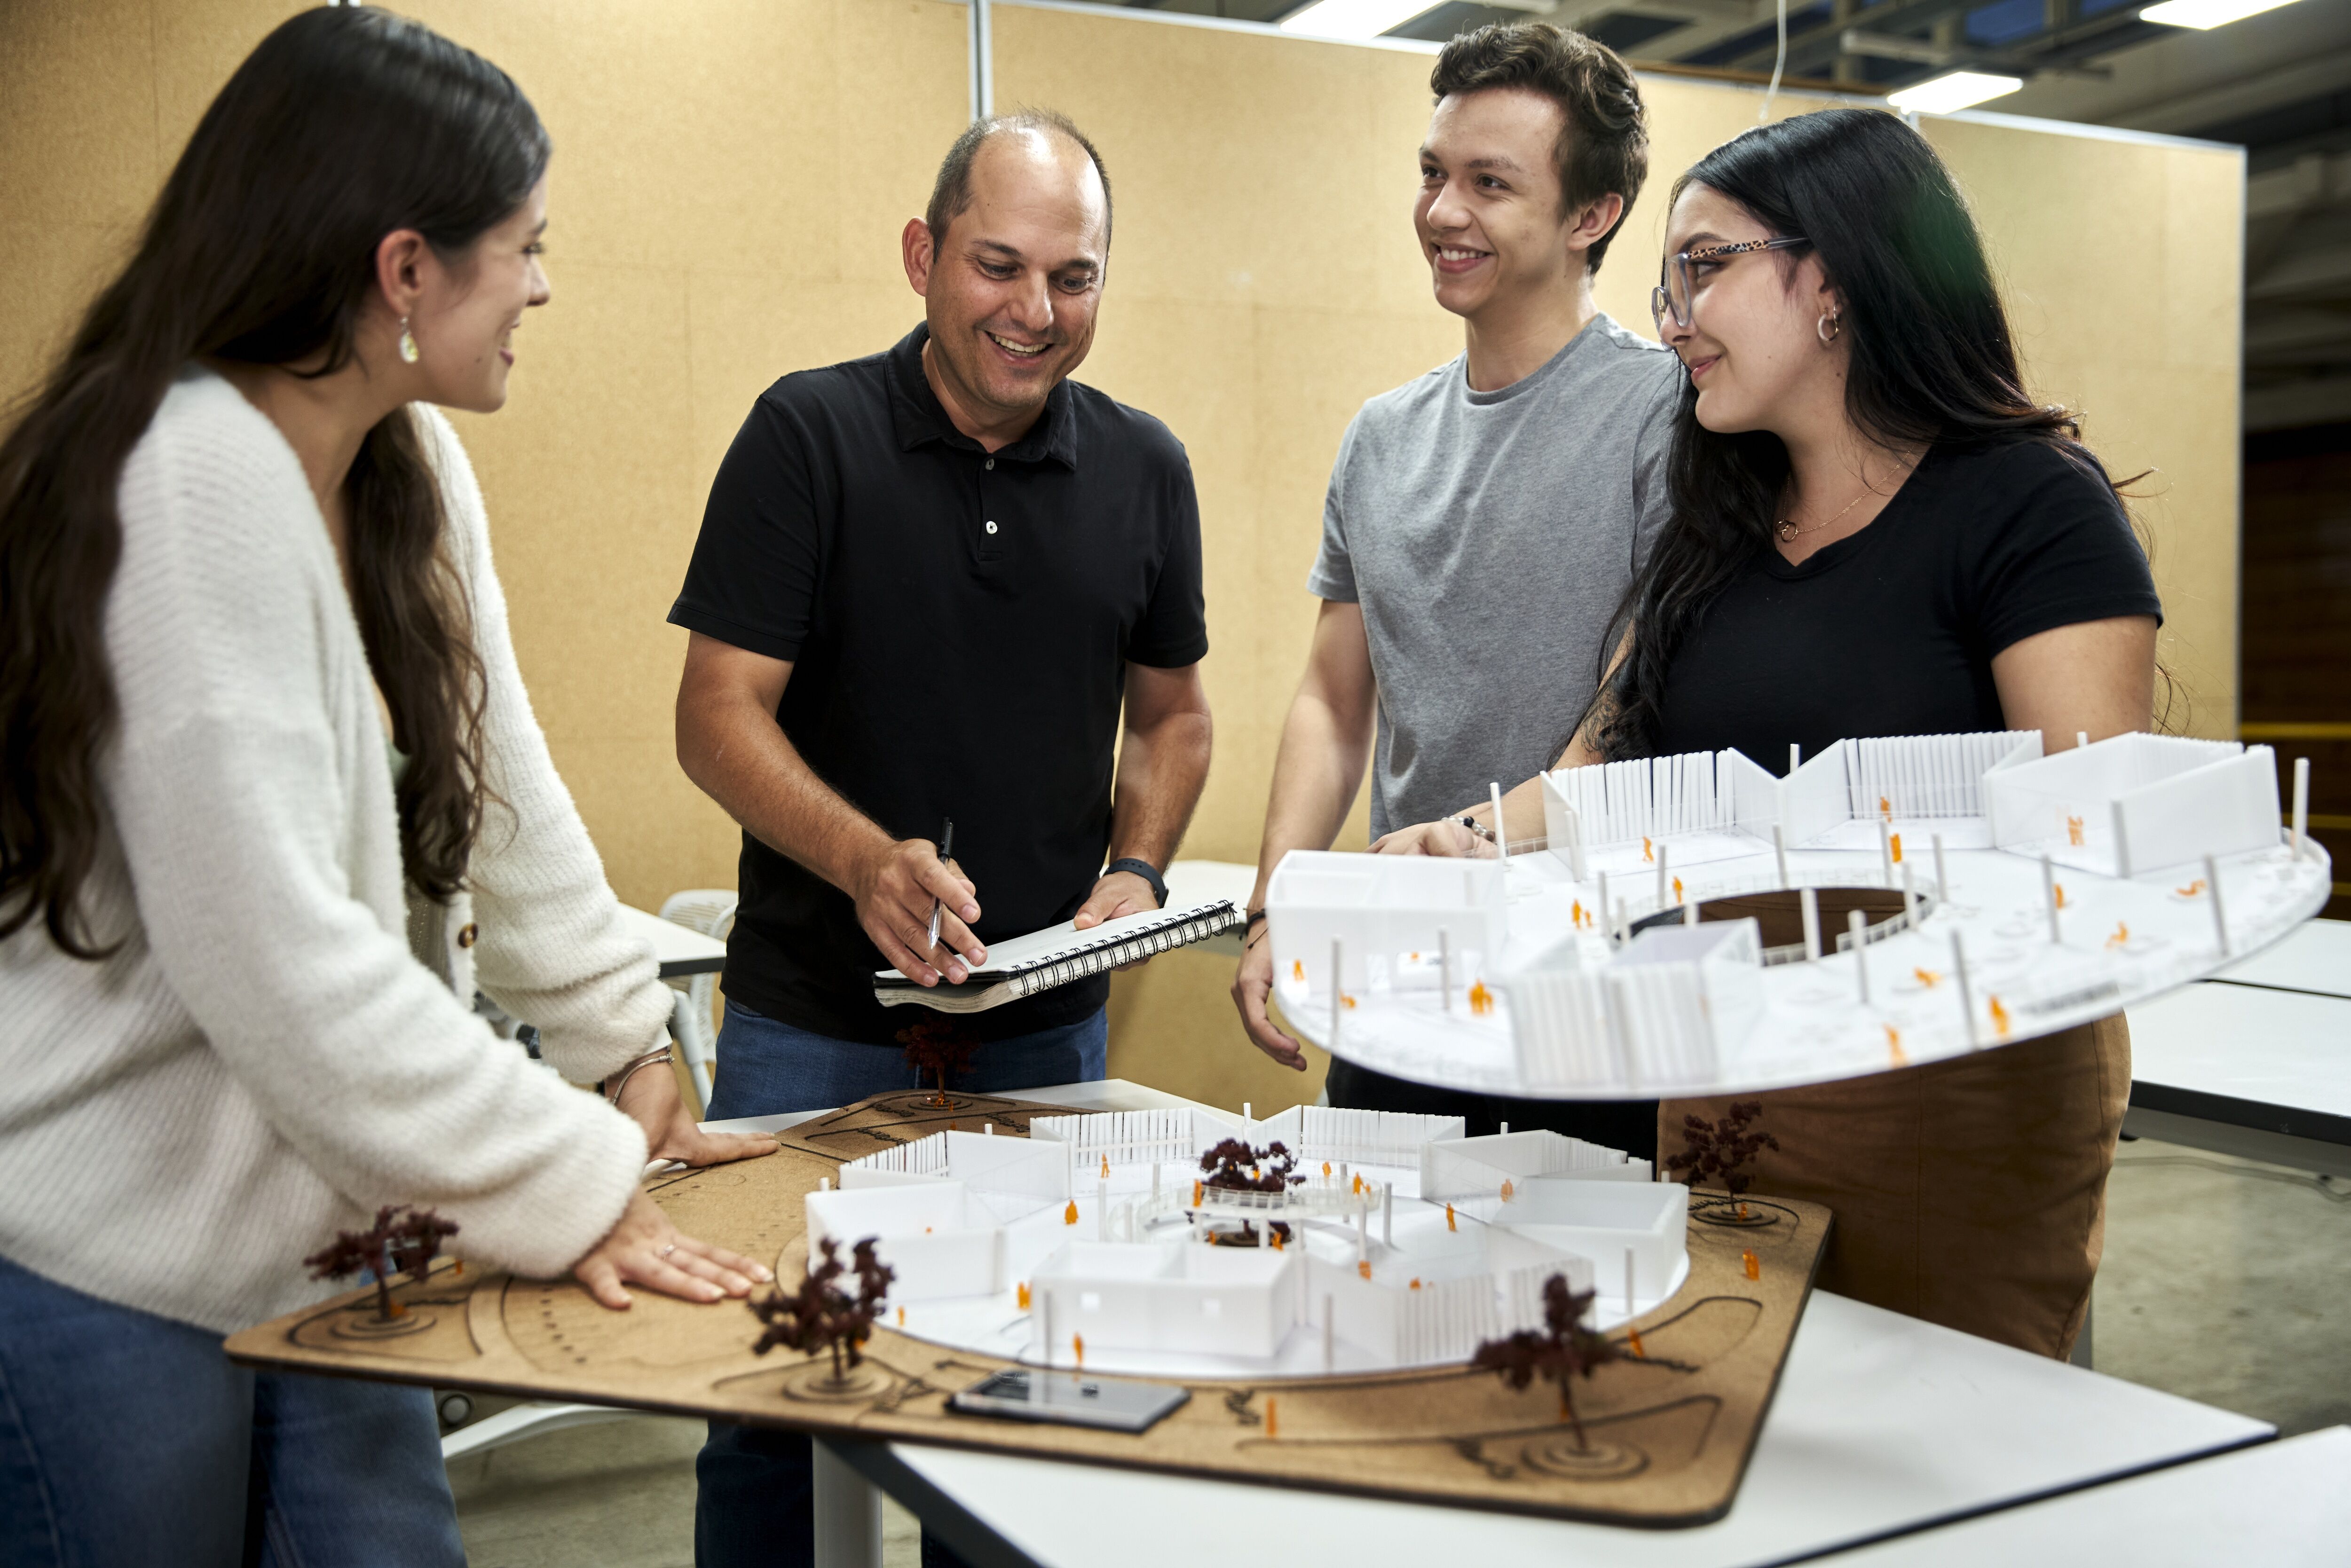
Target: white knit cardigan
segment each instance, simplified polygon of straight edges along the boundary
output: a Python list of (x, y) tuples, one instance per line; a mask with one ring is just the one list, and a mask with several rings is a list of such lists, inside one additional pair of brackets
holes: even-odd
[(589, 1083), (659, 1040), (671, 1004), (650, 948), (625, 934), (597, 855), (550, 759), (518, 676), (475, 478), (445, 418), (422, 404), (410, 409), (436, 468), (486, 677), (486, 778), (496, 797), (470, 862), (470, 904), (424, 926), (479, 930), (471, 948), (447, 946), (446, 980), (413, 955), (390, 768), (365, 653), (326, 528), (297, 456), (271, 423), (218, 375), (193, 369), (176, 381), (122, 472), (119, 497), (124, 544), (104, 619), (107, 653), (121, 717), (100, 769), (109, 841), (84, 895), (92, 930), (121, 948), (95, 965), (65, 956), (36, 923), (0, 945), (0, 1257), (86, 1293), (218, 1332), (234, 1331), (349, 1287), (309, 1282), (299, 1260), (387, 1202), (428, 1205), (462, 1226), (455, 1250), (532, 1275), (559, 1273), (611, 1227), (640, 1175), (647, 1144), (631, 1119), (535, 1064), (469, 1010), (474, 986), (539, 1028), (544, 1058), (574, 1083)]

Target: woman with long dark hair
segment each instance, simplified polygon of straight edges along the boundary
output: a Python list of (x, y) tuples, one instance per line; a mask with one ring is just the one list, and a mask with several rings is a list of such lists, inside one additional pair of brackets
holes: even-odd
[[(1917, 131), (1883, 112), (1833, 109), (1748, 132), (1702, 159), (1675, 186), (1656, 319), (1690, 375), (1669, 473), (1674, 512), (1608, 637), (1614, 666), (1560, 766), (1730, 747), (1777, 771), (1795, 743), (1808, 755), (1844, 737), (2038, 728), (2049, 750), (2151, 725), (2159, 602), (2126, 511), (2066, 412), (2031, 401), (1980, 238), (1949, 172)], [(2101, 1247), (2104, 1188), (2129, 1089), (2128, 1037), (2118, 1017), (2022, 1045), (1876, 1077), (1760, 1095), (1781, 1151), (1761, 1155), (1758, 1190), (1826, 1202), (1837, 1216), (1821, 1285), (1889, 1308), (2051, 1354), (2065, 1354), (2082, 1322)], [(1460, 853), (1476, 841), (1458, 825), (1438, 822), (1391, 836), (1380, 849)], [(1727, 1101), (1663, 1103), (1660, 1148), (1677, 1149), (1685, 1115), (1717, 1115)], [(1530, 783), (1504, 805), (1523, 833), (1536, 831), (1540, 796)]]
[[(549, 293), (539, 262), (549, 143), (529, 103), (503, 72), (420, 26), (370, 7), (302, 13), (266, 38), (214, 101), (168, 179), (136, 248), (0, 443), (0, 1559), (11, 1563), (462, 1563), (433, 1411), (424, 1391), (245, 1371), (226, 1363), (219, 1336), (341, 1290), (309, 1280), (303, 1260), (386, 1204), (427, 1206), (455, 1224), (466, 1257), (541, 1276), (569, 1271), (607, 1307), (627, 1307), (630, 1283), (705, 1302), (747, 1291), (764, 1269), (674, 1231), (637, 1183), (648, 1152), (704, 1163), (773, 1150), (767, 1140), (706, 1138), (682, 1111), (662, 1038), (671, 1006), (650, 951), (631, 939), (521, 690), (474, 476), (438, 404), (486, 413), (504, 403), (515, 328)], [(475, 986), (538, 1029), (546, 1061), (576, 1083), (605, 1082), (615, 1104), (567, 1086), (472, 1014)]]

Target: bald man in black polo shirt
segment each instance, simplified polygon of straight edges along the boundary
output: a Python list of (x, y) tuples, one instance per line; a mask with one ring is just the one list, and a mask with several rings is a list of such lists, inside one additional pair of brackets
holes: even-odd
[[(836, 1106), (915, 1082), (897, 1043), (914, 1022), (953, 1019), (980, 1043), (959, 1086), (997, 1091), (1104, 1075), (1106, 977), (966, 1017), (874, 1003), (871, 972), (892, 965), (922, 985), (960, 981), (985, 960), (985, 945), (1074, 917), (1081, 927), (1152, 908), (1207, 774), (1211, 723), (1196, 665), (1207, 651), (1196, 504), (1184, 448), (1159, 422), (1067, 379), (1090, 350), (1111, 242), (1111, 195), (1093, 147), (1059, 116), (1027, 113), (974, 124), (947, 155), (926, 216), (904, 226), (904, 262), (926, 321), (885, 354), (783, 378), (760, 397), (717, 474), (685, 586), (669, 618), (692, 632), (676, 715), (679, 762), (744, 828), (738, 915), (730, 938), (712, 1117)], [(806, 1439), (716, 1427), (700, 1464), (697, 1560), (786, 1562), (810, 1551)], [(955, 862), (942, 863), (932, 839), (953, 819)], [(937, 949), (926, 938), (935, 898), (945, 905)]]

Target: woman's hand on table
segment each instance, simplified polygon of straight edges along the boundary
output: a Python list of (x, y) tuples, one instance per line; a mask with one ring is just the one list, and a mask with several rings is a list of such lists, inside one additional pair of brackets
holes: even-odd
[(1465, 827), (1457, 820), (1447, 819), (1401, 829), (1383, 836), (1370, 846), (1370, 852), (1378, 854), (1416, 854), (1466, 858), (1491, 858), (1496, 852), (1494, 846)]
[(768, 1134), (725, 1134), (703, 1132), (684, 1104), (674, 1070), (666, 1063), (657, 1062), (631, 1073), (614, 1103), (645, 1131), (650, 1158), (702, 1166), (774, 1154), (779, 1145)]
[(571, 1274), (601, 1306), (626, 1311), (632, 1303), (626, 1286), (636, 1285), (690, 1301), (707, 1302), (747, 1295), (756, 1285), (772, 1281), (772, 1271), (746, 1257), (695, 1239), (677, 1230), (661, 1208), (641, 1189), (632, 1192), (621, 1218), (610, 1232), (572, 1266)]

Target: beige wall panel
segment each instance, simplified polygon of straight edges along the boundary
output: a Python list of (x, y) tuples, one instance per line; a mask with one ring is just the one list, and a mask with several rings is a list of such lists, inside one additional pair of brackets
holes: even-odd
[(154, 26), (150, 0), (91, 0), (86, 4), (35, 4), (21, 1), (0, 6), (0, 211), (13, 222), (78, 225), (120, 225), (137, 221), (150, 202), (162, 173), (156, 159)]
[(693, 366), (693, 467), (696, 490), (670, 588), (674, 595), (698, 528), (710, 480), (758, 397), (783, 374), (871, 355), (892, 346), (923, 319), (923, 301), (906, 284), (893, 241), (874, 279), (810, 284), (746, 271), (698, 269), (690, 281), (691, 356)]
[(1156, 957), (1138, 970), (1113, 976), (1110, 1005), (1109, 1073), (1236, 1112), (1248, 1102), (1260, 1117), (1300, 1103), (1312, 1103), (1322, 1092), (1330, 1058), (1317, 1047), (1305, 1046), (1310, 1067), (1302, 1073), (1282, 1067), (1255, 1049), (1238, 1028), (1229, 995), (1235, 964), (1228, 957), (1196, 952), (1179, 952)]
[(675, 675), (652, 656), (700, 512), (692, 455), (685, 279), (673, 268), (575, 262), (551, 270), (555, 300), (528, 315), (515, 340), (517, 361), (508, 407), (495, 415), (455, 416), (484, 486), (502, 580), (513, 607), (516, 643), (542, 725), (552, 736), (623, 737), (668, 748)]
[(2001, 277), (2033, 394), (2077, 412), (2086, 441), (2118, 478), (2152, 470), (2134, 489), (2133, 509), (2150, 543), (2150, 558), (2167, 615), (2158, 654), (2179, 687), (2168, 723), (2198, 734), (2233, 738), (2236, 727), (2241, 255), (2243, 164), (2237, 150), (2116, 141), (1963, 121), (1928, 120), (1926, 130), (1968, 193)]
[(118, 269), (137, 240), (132, 225), (10, 223), (0, 223), (0, 407), (30, 390), (63, 351), (99, 286)]
[(1101, 147), (1118, 201), (1113, 287), (1124, 295), (1227, 303), (1426, 305), (1428, 290), (1409, 227), (1417, 146), (1426, 122), (1428, 56), (1272, 36), (1001, 5), (993, 11), (998, 107), (1051, 107), (1071, 115)]
[(154, 62), (152, 90), (154, 102), (155, 186), (176, 160), (204, 113), (235, 70), (270, 31), (295, 13), (309, 8), (299, 0), (190, 0), (183, 4), (153, 0)]

